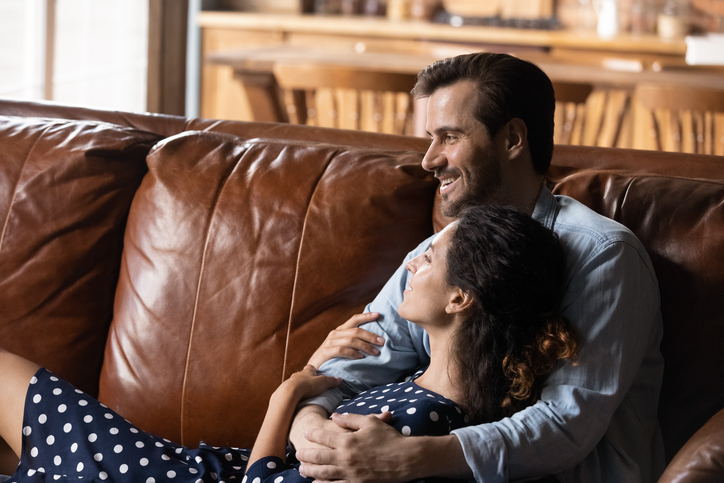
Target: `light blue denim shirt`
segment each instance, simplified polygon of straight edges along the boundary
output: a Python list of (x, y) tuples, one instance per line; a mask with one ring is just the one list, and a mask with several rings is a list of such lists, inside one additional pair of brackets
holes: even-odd
[[(625, 227), (596, 213), (572, 198), (554, 195), (543, 186), (532, 217), (557, 233), (567, 254), (567, 283), (561, 312), (577, 329), (581, 343), (576, 366), (563, 362), (547, 379), (538, 402), (513, 416), (496, 422), (463, 428), (452, 432), (460, 439), (466, 459), (478, 482), (502, 482), (556, 474), (561, 482), (655, 482), (665, 467), (663, 447), (656, 415), (663, 370), (663, 360), (659, 349), (662, 331), (658, 284), (649, 257), (639, 240)], [(425, 331), (400, 317), (397, 312), (410, 276), (403, 263), (366, 310), (381, 313), (378, 321), (363, 326), (387, 339), (379, 357), (368, 356), (360, 360), (335, 359), (321, 366), (323, 373), (342, 377), (347, 383), (308, 402), (321, 405), (331, 414), (344, 394), (351, 395), (370, 387), (398, 380), (429, 361), (429, 340)], [(429, 238), (408, 255), (405, 262), (426, 250), (431, 242)]]

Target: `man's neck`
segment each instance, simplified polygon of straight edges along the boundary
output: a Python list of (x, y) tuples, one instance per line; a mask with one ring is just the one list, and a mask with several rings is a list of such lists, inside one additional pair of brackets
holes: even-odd
[(514, 184), (507, 189), (503, 190), (506, 195), (500, 202), (511, 205), (515, 207), (522, 212), (527, 214), (532, 215), (541, 190), (543, 186), (543, 176), (536, 174), (532, 176), (523, 176), (514, 181)]

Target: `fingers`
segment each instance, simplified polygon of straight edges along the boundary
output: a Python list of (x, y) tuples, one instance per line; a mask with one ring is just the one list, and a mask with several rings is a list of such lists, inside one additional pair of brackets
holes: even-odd
[[(331, 417), (332, 421), (340, 427), (352, 431), (357, 431), (364, 428), (378, 423), (382, 421), (385, 413), (381, 415), (363, 415), (350, 413), (346, 414), (333, 413)], [(386, 418), (389, 419), (392, 413)], [(330, 440), (330, 442), (334, 442), (334, 440)]]
[(392, 419), (392, 412), (388, 411), (384, 411), (386, 412), (380, 413), (375, 415), (378, 419), (384, 422), (389, 424)]
[(349, 480), (344, 479), (344, 475), (338, 466), (328, 465), (300, 464), (299, 468), (299, 472), (301, 476), (314, 479), (313, 483), (347, 483)]
[[(301, 449), (297, 451), (302, 455), (296, 457), (301, 461), (319, 464), (326, 464), (331, 461), (328, 459), (319, 459), (322, 455), (327, 454), (328, 450), (333, 450), (342, 444), (343, 437), (346, 433), (325, 430), (323, 429), (312, 428), (306, 430), (304, 434), (305, 439), (310, 442), (326, 448), (325, 450), (311, 449)], [(333, 453), (329, 452), (330, 457)]]
[(332, 332), (324, 344), (327, 349), (336, 350), (341, 352), (347, 350), (358, 354), (362, 352), (372, 355), (376, 355), (380, 352), (374, 345), (382, 345), (385, 340), (371, 332), (357, 328), (354, 329), (336, 330)]
[(343, 324), (337, 328), (337, 330), (344, 329), (359, 327), (360, 325), (376, 320), (379, 316), (379, 312), (369, 312), (367, 313), (357, 314), (353, 316), (349, 319)]
[(378, 355), (379, 351), (376, 346), (384, 345), (383, 338), (369, 331), (359, 328), (360, 325), (376, 320), (380, 314), (376, 312), (358, 314), (353, 316), (343, 324), (331, 331), (323, 343), (311, 357), (309, 363), (317, 367), (330, 359), (337, 357), (352, 359), (360, 359), (368, 355)]

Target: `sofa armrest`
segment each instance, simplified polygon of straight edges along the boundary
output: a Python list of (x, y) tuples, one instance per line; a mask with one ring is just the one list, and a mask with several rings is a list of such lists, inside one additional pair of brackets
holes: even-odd
[(658, 483), (710, 483), (724, 481), (724, 409), (722, 409), (704, 424), (687, 442), (675, 456), (660, 479)]

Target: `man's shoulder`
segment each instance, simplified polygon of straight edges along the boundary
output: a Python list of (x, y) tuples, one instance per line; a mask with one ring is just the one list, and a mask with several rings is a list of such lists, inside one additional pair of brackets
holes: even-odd
[(641, 245), (634, 233), (624, 225), (612, 219), (598, 213), (584, 204), (568, 196), (555, 195), (559, 210), (552, 229), (562, 237), (578, 236), (589, 239), (592, 244), (606, 244), (619, 241), (630, 242)]
[(559, 208), (553, 227), (564, 247), (568, 251), (578, 259), (579, 263), (592, 258), (598, 254), (607, 250), (635, 250), (648, 263), (648, 257), (642, 243), (631, 230), (622, 224), (597, 212), (580, 202), (568, 196), (556, 195), (555, 197)]

